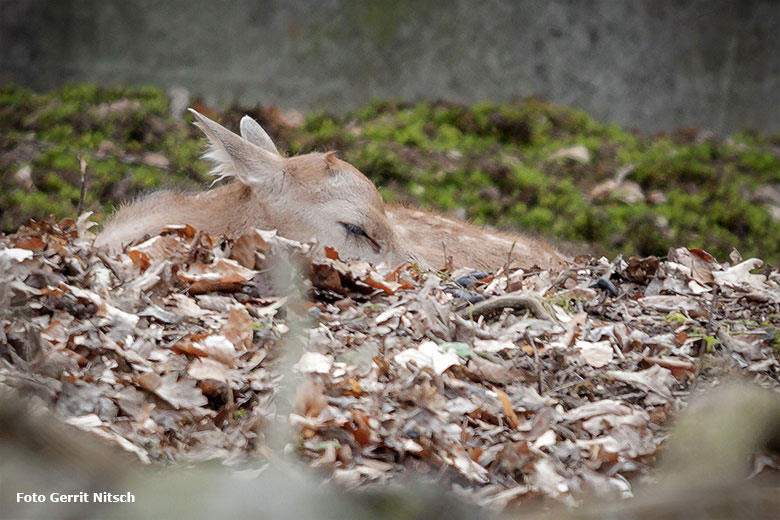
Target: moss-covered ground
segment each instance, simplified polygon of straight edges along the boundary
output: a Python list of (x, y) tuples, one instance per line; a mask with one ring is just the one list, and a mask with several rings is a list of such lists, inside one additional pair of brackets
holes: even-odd
[[(200, 109), (235, 131), (244, 112), (256, 118), (276, 140), (280, 149), (293, 153), (335, 149), (374, 181), (386, 200), (417, 204), (469, 218), (479, 223), (543, 234), (563, 241), (587, 243), (606, 254), (664, 254), (669, 246), (703, 247), (722, 259), (733, 249), (777, 264), (780, 251), (780, 135), (739, 134), (722, 138), (687, 128), (649, 137), (596, 121), (586, 113), (530, 98), (514, 105), (483, 103), (470, 106), (445, 102), (409, 104), (380, 101), (348, 115), (310, 113), (297, 124), (286, 124), (291, 118), (272, 107), (235, 108), (217, 112), (199, 104)], [(208, 166), (198, 159), (204, 143), (197, 129), (170, 115), (167, 95), (157, 88), (103, 88), (79, 83), (40, 95), (14, 86), (0, 87), (0, 229), (8, 233), (31, 217), (75, 216), (80, 190), (79, 155), (89, 164), (85, 207), (101, 218), (120, 202), (161, 186), (206, 187)], [(620, 174), (633, 188), (630, 198), (603, 185)]]

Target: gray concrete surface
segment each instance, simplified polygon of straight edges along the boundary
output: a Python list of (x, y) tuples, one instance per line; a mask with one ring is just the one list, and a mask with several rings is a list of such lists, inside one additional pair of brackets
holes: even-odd
[(515, 0), (395, 0), (361, 1), (315, 0), (227, 1), (213, 0), (0, 0), (0, 84), (11, 82), (45, 90), (69, 81), (182, 86), (212, 102), (272, 103), (286, 108), (348, 110), (377, 97), (410, 100), (442, 98), (471, 102), (486, 99), (504, 101), (533, 94), (590, 111), (600, 119), (648, 132), (687, 124), (723, 133), (746, 129), (780, 132), (780, 2), (776, 0)]

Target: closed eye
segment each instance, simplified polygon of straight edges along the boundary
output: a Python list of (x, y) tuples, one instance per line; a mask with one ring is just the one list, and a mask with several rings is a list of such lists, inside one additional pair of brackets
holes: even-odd
[(340, 222), (346, 231), (348, 235), (358, 237), (367, 241), (371, 244), (372, 248), (377, 255), (381, 252), (381, 247), (377, 241), (367, 234), (365, 230), (361, 227), (355, 224)]

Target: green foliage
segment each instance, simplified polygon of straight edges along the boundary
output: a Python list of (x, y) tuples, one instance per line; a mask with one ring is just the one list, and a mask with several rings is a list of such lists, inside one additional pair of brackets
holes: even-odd
[[(0, 178), (0, 224), (4, 232), (10, 232), (29, 218), (41, 219), (52, 213), (59, 217), (72, 216), (77, 208), (81, 185), (78, 155), (88, 162), (86, 207), (103, 216), (122, 200), (165, 184), (190, 184), (205, 177), (206, 166), (197, 160), (203, 145), (192, 136), (189, 128), (168, 118), (168, 98), (162, 90), (151, 87), (129, 88), (104, 88), (86, 84), (73, 84), (48, 93), (39, 94), (14, 86), (0, 87), (0, 145), (7, 161), (0, 164), (3, 170), (14, 173), (26, 165), (30, 165), (32, 186), (23, 186), (10, 174)], [(145, 164), (140, 155), (149, 151), (159, 151), (172, 163), (170, 173)]]
[[(445, 102), (405, 103), (375, 102), (351, 114), (336, 116), (324, 112), (310, 113), (296, 129), (272, 122), (265, 128), (291, 153), (335, 149), (377, 184), (386, 202), (416, 203), (446, 211), (464, 211), (475, 222), (550, 235), (565, 240), (592, 243), (608, 254), (664, 254), (671, 245), (701, 246), (722, 259), (735, 246), (746, 256), (757, 256), (776, 264), (780, 256), (780, 225), (752, 195), (760, 186), (780, 184), (780, 136), (742, 133), (725, 140), (682, 132), (646, 137), (597, 122), (586, 113), (531, 98), (516, 104), (481, 103), (470, 106)], [(105, 88), (80, 83), (41, 95), (13, 86), (0, 87), (0, 142), (3, 171), (11, 172), (0, 179), (0, 225), (9, 232), (30, 217), (73, 216), (80, 186), (78, 154), (89, 163), (87, 206), (102, 216), (120, 201), (163, 185), (206, 185), (209, 166), (199, 160), (204, 141), (188, 124), (170, 119), (166, 94), (157, 88)], [(628, 204), (615, 195), (592, 200), (590, 190), (625, 167), (644, 193), (659, 192), (665, 197)], [(584, 164), (565, 157), (551, 158), (553, 153), (574, 146), (585, 146), (591, 159)], [(171, 163), (167, 172), (140, 160), (149, 151), (163, 155)], [(222, 114), (232, 129), (243, 112), (262, 113), (262, 108), (245, 110), (236, 107)], [(27, 164), (32, 170), (32, 186), (19, 182), (13, 174)], [(34, 153), (25, 152), (32, 142)]]

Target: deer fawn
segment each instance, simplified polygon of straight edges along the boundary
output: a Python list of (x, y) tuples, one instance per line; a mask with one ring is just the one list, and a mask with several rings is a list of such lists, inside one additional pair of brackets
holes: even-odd
[(235, 181), (211, 190), (195, 193), (161, 191), (120, 208), (108, 222), (94, 243), (115, 250), (146, 235), (160, 232), (166, 225), (187, 223), (202, 231), (235, 237), (254, 228), (276, 229), (281, 236), (298, 241), (317, 240), (320, 244), (332, 247), (345, 259), (363, 259), (372, 263), (398, 264), (404, 262), (415, 262), (424, 267), (443, 267), (446, 256), (451, 256), (454, 266), (494, 270), (506, 263), (511, 249), (513, 265), (524, 267), (563, 268), (567, 260), (548, 245), (527, 237), (513, 236), (481, 228), (436, 214), (400, 206), (385, 206), (374, 184), (352, 165), (336, 157), (334, 152), (308, 154), (290, 157), (280, 155), (271, 139), (258, 123), (248, 116), (241, 118), (239, 136), (194, 110), (190, 110), (210, 143), (204, 157), (216, 163), (212, 173), (222, 178), (233, 177)]

